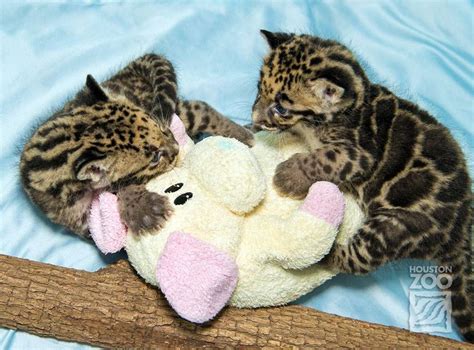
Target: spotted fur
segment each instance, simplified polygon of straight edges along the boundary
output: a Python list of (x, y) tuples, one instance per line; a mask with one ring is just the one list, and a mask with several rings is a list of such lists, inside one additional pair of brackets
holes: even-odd
[(206, 103), (201, 101), (194, 101), (187, 100), (183, 101), (179, 101), (177, 108), (177, 113), (184, 123), (187, 133), (192, 137), (197, 137), (201, 134), (211, 134), (234, 138), (249, 146), (252, 146), (254, 142), (254, 137), (252, 132), (229, 119), (224, 117), (218, 112)]
[[(89, 236), (86, 219), (93, 195), (104, 190), (118, 192), (122, 216), (134, 232), (143, 232), (160, 227), (172, 212), (165, 198), (156, 198), (145, 189), (144, 184), (153, 177), (172, 168), (178, 151), (178, 146), (168, 127), (173, 113), (180, 107), (185, 119), (196, 119), (195, 114), (204, 122), (218, 123), (223, 116), (203, 102), (197, 101), (190, 103), (178, 101), (176, 78), (172, 64), (162, 56), (147, 54), (135, 60), (100, 85), (89, 75), (87, 79), (86, 86), (60, 110), (53, 115), (38, 128), (24, 147), (20, 164), (21, 178), (25, 190), (34, 203), (53, 221), (82, 236)], [(220, 129), (208, 130), (208, 123), (203, 126), (195, 123), (196, 130), (219, 133)], [(238, 137), (241, 127), (232, 123), (230, 134)], [(251, 139), (246, 135), (245, 142)], [(200, 109), (200, 114), (193, 111)]]
[(360, 274), (372, 271), (386, 262), (403, 258), (418, 258), (427, 259), (452, 268), (452, 314), (465, 338), (470, 341), (474, 340), (472, 280), (470, 240), (472, 240), (471, 183), (463, 153), (449, 131), (434, 118), (414, 104), (398, 97), (385, 87), (371, 83), (351, 51), (337, 42), (306, 35), (263, 32), (271, 48), (261, 69), (257, 97), (253, 107), (253, 122), (257, 127), (270, 130), (291, 132), (303, 138), (311, 149), (309, 153), (297, 154), (277, 167), (273, 183), (282, 194), (297, 198), (304, 197), (312, 183), (321, 180), (332, 181), (353, 192), (357, 197), (367, 216), (367, 221), (347, 245), (336, 245), (325, 262), (343, 272)]

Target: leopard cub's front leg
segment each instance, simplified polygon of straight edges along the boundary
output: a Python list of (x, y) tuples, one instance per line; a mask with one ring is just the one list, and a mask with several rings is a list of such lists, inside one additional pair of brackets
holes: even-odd
[(220, 135), (226, 137), (234, 138), (250, 147), (254, 145), (254, 139), (253, 132), (227, 118), (209, 105), (202, 101), (179, 101), (177, 112), (184, 124), (187, 132), (189, 136), (194, 137), (201, 132), (208, 133), (212, 135)]
[(305, 197), (311, 185), (317, 181), (329, 181), (339, 185), (344, 182), (352, 180), (355, 176), (362, 175), (372, 166), (372, 158), (367, 154), (354, 147), (339, 147), (332, 145), (325, 146), (310, 153), (299, 153), (294, 155), (277, 166), (273, 181), (277, 191), (282, 195), (297, 199), (301, 199)]
[(314, 172), (312, 165), (308, 163), (310, 154), (297, 153), (277, 166), (273, 179), (273, 183), (278, 193), (285, 196), (297, 199), (303, 199), (306, 195), (311, 185), (316, 181), (312, 175), (311, 177), (311, 172)]
[(120, 215), (122, 219), (131, 231), (137, 234), (141, 234), (161, 229), (174, 211), (167, 197), (158, 194), (153, 192), (149, 192), (143, 185), (132, 185), (123, 189), (118, 192), (119, 208)]

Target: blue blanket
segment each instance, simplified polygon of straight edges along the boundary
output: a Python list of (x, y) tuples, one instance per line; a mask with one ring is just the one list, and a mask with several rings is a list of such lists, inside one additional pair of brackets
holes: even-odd
[[(1, 60), (0, 214), (2, 223), (0, 246), (1, 253), (94, 272), (114, 258), (104, 258), (95, 247), (47, 221), (28, 201), (20, 187), (18, 173), (19, 149), (33, 127), (82, 85), (88, 72), (101, 80), (133, 58), (150, 51), (164, 53), (175, 65), (179, 78), (180, 92), (183, 97), (205, 100), (238, 122), (249, 122), (252, 102), (255, 97), (259, 68), (267, 48), (259, 33), (259, 28), (309, 33), (342, 41), (354, 49), (367, 68), (371, 78), (388, 86), (401, 96), (412, 99), (431, 112), (449, 127), (470, 158), (473, 153), (473, 82), (472, 1), (441, 1), (229, 1), (194, 1), (120, 2), (105, 1), (69, 2), (2, 2), (0, 36)], [(297, 302), (323, 311), (381, 324), (409, 328), (409, 295), (413, 278), (408, 267), (421, 264), (412, 260), (385, 266), (375, 273), (362, 277), (340, 275)], [(18, 332), (0, 330), (0, 348), (39, 348), (58, 349), (81, 348), (85, 346), (41, 338)], [(438, 335), (459, 339), (458, 332), (454, 329)]]

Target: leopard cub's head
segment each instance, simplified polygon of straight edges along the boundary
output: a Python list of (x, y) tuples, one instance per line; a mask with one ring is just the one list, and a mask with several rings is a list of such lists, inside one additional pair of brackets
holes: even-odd
[(270, 52), (265, 58), (260, 73), (260, 77), (258, 85), (258, 94), (253, 106), (252, 117), (254, 125), (263, 129), (272, 130), (284, 130), (303, 120), (315, 124), (331, 122), (337, 119), (338, 114), (352, 108), (356, 108), (362, 105), (368, 82), (365, 74), (349, 49), (335, 41), (322, 39), (307, 35), (300, 35), (281, 33), (273, 33), (263, 30), (261, 32), (270, 46)]
[(176, 161), (179, 149), (177, 142), (169, 129), (169, 123), (159, 120), (140, 108), (126, 100), (114, 100), (107, 97), (104, 92), (102, 99), (89, 106), (76, 108), (73, 113), (83, 114), (83, 119), (90, 120), (82, 133), (81, 138), (84, 144), (83, 150), (74, 162), (74, 169), (77, 180), (91, 181), (93, 187), (99, 188), (111, 185), (117, 187), (132, 183), (144, 183), (153, 177), (169, 170), (173, 167)]

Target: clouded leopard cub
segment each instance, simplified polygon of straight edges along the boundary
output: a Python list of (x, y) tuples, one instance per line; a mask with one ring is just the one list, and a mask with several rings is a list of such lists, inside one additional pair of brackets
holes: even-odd
[(179, 113), (191, 136), (199, 132), (208, 132), (236, 138), (248, 144), (252, 142), (252, 134), (224, 117), (205, 103), (198, 101), (178, 101), (176, 78), (172, 64), (163, 57), (153, 54), (148, 54), (132, 62), (100, 86), (91, 76), (87, 77), (86, 85), (76, 96), (38, 128), (24, 147), (20, 164), (22, 184), (32, 201), (54, 222), (62, 225), (81, 236), (88, 236), (87, 216), (91, 201), (95, 193), (105, 190), (118, 192), (122, 218), (134, 232), (142, 232), (162, 225), (171, 212), (171, 207), (166, 198), (147, 191), (143, 184), (153, 177), (170, 169), (174, 164), (179, 148), (168, 127), (174, 112)]
[(452, 268), (452, 313), (466, 339), (474, 341), (472, 310), (473, 295), (468, 286), (471, 275), (470, 256), (471, 214), (471, 184), (465, 160), (460, 148), (447, 129), (425, 111), (413, 104), (396, 96), (384, 87), (371, 83), (351, 52), (344, 46), (336, 42), (307, 35), (297, 35), (262, 31), (271, 49), (262, 66), (258, 88), (258, 95), (253, 107), (253, 122), (258, 127), (269, 130), (286, 130), (303, 138), (312, 151), (295, 155), (278, 166), (274, 178), (274, 185), (281, 194), (297, 198), (304, 197), (312, 183), (321, 180), (331, 181), (353, 189), (367, 215), (365, 224), (347, 245), (336, 245), (328, 257), (326, 263), (346, 273), (366, 273), (389, 261), (404, 258), (420, 258), (432, 260)]

